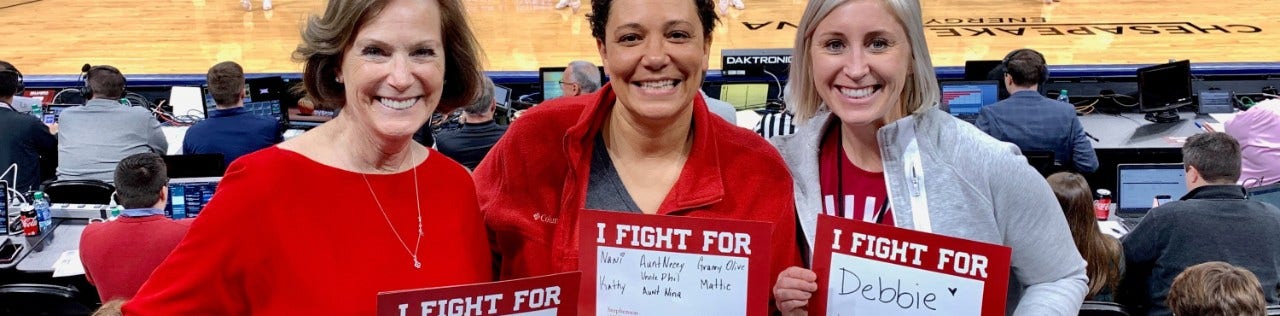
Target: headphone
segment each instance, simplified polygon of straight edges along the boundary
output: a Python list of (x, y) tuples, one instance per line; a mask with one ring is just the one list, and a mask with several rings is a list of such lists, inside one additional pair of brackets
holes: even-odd
[(15, 95), (20, 93), (24, 90), (23, 77), (21, 73), (13, 69), (4, 69), (0, 71), (0, 73), (4, 73), (13, 74), (15, 78), (14, 82), (5, 82), (2, 84), (16, 86)]
[[(127, 86), (127, 81), (123, 73), (113, 66), (107, 65), (100, 65), (89, 67), (87, 63), (83, 69), (85, 79), (84, 84), (81, 89), (81, 92), (85, 100), (91, 99), (94, 95), (89, 83), (92, 77), (94, 72), (106, 71), (120, 76), (122, 80), (122, 88)], [(122, 99), (124, 96), (122, 92)]]
[[(1027, 48), (1022, 48), (1010, 52), (1002, 59), (1000, 67), (1003, 69), (1005, 74), (1009, 74), (1009, 64), (1014, 56), (1026, 52), (1031, 54), (1036, 58), (1037, 58), (1041, 66), (1042, 76), (1041, 80), (1037, 83), (1038, 87), (1037, 90), (1041, 95), (1045, 95), (1045, 85), (1049, 82), (1050, 74), (1045, 57), (1039, 52), (1035, 50)], [(1003, 89), (1004, 85), (1000, 84), (1001, 88)], [(1001, 94), (1008, 94), (1005, 92)], [(1001, 80), (1003, 83), (1003, 78)]]

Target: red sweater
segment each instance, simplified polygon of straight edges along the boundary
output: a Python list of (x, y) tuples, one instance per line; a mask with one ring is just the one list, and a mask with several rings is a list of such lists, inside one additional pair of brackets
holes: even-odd
[(213, 199), (194, 222), (188, 234), (131, 301), (124, 306), (125, 315), (374, 315), (377, 292), (490, 281), (491, 262), (470, 176), (463, 167), (434, 150), (418, 168), (424, 236), (418, 253), (423, 268), (415, 270), (412, 258), (390, 228), (388, 220), (410, 249), (415, 246), (417, 219), (412, 171), (389, 175), (367, 175), (389, 219), (385, 219), (360, 174), (329, 167), (291, 151), (272, 147), (241, 157), (230, 166)]
[(84, 228), (80, 241), (80, 255), (88, 281), (97, 288), (101, 301), (105, 302), (114, 298), (130, 299), (134, 295), (151, 274), (172, 251), (184, 237), (190, 226), (192, 220), (175, 221), (160, 215), (141, 217), (120, 217), (115, 221), (100, 223), (92, 223)]
[[(578, 249), (577, 214), (583, 209), (594, 141), (613, 105), (615, 97), (609, 84), (596, 93), (576, 97), (555, 99), (531, 109), (514, 124), (475, 171), (479, 198), (491, 238), (492, 247), (500, 259), (500, 280), (578, 270)], [(709, 113), (701, 97), (694, 100), (692, 149), (680, 176), (659, 208), (658, 214), (761, 221), (773, 223), (772, 247), (773, 252), (771, 276), (775, 276), (787, 267), (801, 265), (796, 242), (792, 179), (778, 153), (763, 138), (749, 130), (735, 126)]]

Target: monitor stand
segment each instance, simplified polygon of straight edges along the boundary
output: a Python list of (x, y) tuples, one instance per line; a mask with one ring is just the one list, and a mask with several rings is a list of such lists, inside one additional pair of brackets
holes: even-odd
[(1175, 109), (1165, 110), (1167, 111), (1151, 112), (1146, 114), (1145, 117), (1146, 120), (1156, 123), (1173, 123), (1182, 120)]

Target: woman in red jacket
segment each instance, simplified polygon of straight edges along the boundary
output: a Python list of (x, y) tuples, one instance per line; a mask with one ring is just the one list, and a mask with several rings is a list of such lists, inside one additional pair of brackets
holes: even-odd
[(578, 270), (577, 218), (580, 210), (589, 209), (651, 214), (762, 221), (773, 223), (771, 275), (800, 261), (796, 241), (791, 179), (778, 153), (761, 137), (710, 114), (699, 93), (711, 46), (712, 30), (716, 21), (714, 4), (708, 0), (595, 0), (589, 20), (604, 65), (612, 82), (593, 94), (552, 100), (529, 110), (509, 130), (478, 167), (474, 175), (502, 280)]
[(461, 165), (410, 139), (435, 111), (449, 112), (476, 97), (482, 74), (475, 40), (468, 29), (461, 0), (330, 0), (323, 16), (309, 18), (294, 57), (305, 62), (304, 82), (309, 97), (323, 107), (343, 109), (336, 118), (284, 143), (241, 157), (231, 165), (214, 198), (193, 225), (188, 234), (124, 308), (125, 315), (374, 315), (378, 292), (490, 281), (491, 261), (471, 178)]

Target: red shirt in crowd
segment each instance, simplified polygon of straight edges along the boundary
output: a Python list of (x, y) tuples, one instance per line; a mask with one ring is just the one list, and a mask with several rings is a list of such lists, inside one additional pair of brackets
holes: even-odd
[[(426, 161), (417, 166), (417, 180), (410, 171), (386, 175), (366, 175), (386, 215), (385, 219), (361, 174), (326, 166), (292, 151), (271, 147), (242, 157), (232, 164), (211, 201), (195, 221), (188, 234), (131, 301), (124, 304), (125, 315), (374, 315), (377, 292), (433, 287), (490, 281), (492, 273), (490, 254), (470, 175), (462, 166), (432, 149)], [(397, 238), (397, 233), (412, 250), (416, 241), (418, 211), (414, 195), (420, 194), (424, 235), (419, 246), (420, 269), (414, 268), (412, 256)], [(420, 189), (414, 192), (416, 180)]]
[(173, 250), (183, 238), (191, 225), (191, 220), (172, 220), (162, 215), (152, 215), (137, 217), (121, 216), (111, 222), (92, 223), (85, 227), (81, 235), (79, 251), (88, 281), (97, 288), (101, 301), (105, 302), (115, 298), (131, 299), (156, 268)]

